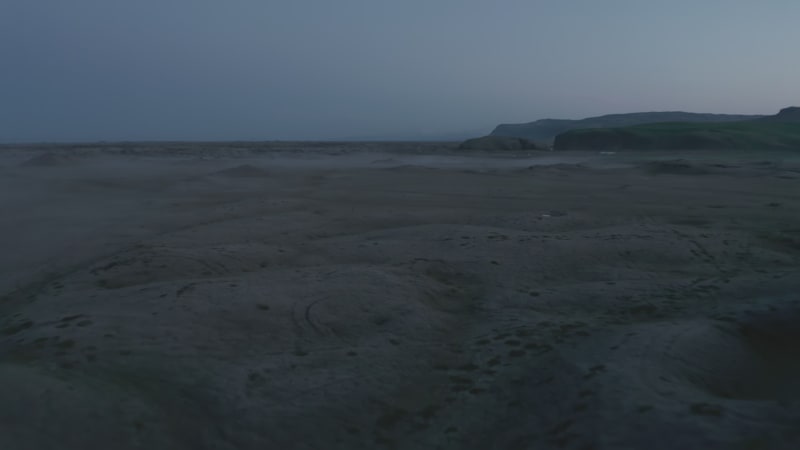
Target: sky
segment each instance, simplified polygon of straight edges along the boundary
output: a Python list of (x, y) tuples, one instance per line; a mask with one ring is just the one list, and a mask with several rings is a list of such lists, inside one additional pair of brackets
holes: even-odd
[(800, 104), (800, 1), (794, 0), (484, 0), (1, 0), (0, 5), (0, 142), (44, 142), (136, 140), (256, 140), (419, 139), (489, 133), (498, 123), (519, 123), (545, 118), (579, 118), (610, 113), (677, 110), (696, 112), (771, 114), (786, 106)]

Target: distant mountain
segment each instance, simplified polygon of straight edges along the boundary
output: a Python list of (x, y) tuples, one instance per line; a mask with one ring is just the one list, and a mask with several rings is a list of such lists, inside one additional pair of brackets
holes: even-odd
[(724, 122), (751, 120), (763, 117), (758, 115), (738, 115), (716, 114), (693, 113), (674, 111), (668, 112), (645, 112), (622, 114), (614, 114), (587, 118), (578, 120), (544, 119), (528, 123), (520, 124), (502, 124), (497, 126), (490, 135), (523, 138), (540, 142), (551, 143), (556, 136), (567, 131), (577, 129), (622, 127), (642, 124), (666, 122), (687, 122), (691, 123)]
[(586, 129), (574, 129), (556, 136), (554, 143), (554, 150), (684, 150), (707, 149), (800, 149), (800, 107), (790, 107), (782, 110), (776, 115), (741, 121), (707, 122), (674, 122), (645, 124), (622, 127)]

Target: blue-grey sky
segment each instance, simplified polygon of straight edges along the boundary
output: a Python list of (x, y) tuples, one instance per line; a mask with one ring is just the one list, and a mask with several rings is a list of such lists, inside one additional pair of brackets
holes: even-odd
[(349, 137), (422, 137), (466, 131), (487, 132), (500, 122), (525, 122), (547, 117), (576, 118), (607, 113), (660, 110), (735, 113), (773, 113), (783, 106), (800, 103), (800, 1), (794, 0), (402, 0), (3, 0), (0, 4), (0, 141), (323, 139)]

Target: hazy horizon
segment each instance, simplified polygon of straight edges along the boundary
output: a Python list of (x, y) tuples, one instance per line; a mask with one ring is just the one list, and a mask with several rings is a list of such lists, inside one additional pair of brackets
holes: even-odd
[(273, 140), (419, 139), (487, 133), (497, 124), (527, 122), (544, 118), (577, 119), (597, 115), (645, 111), (678, 111), (738, 114), (773, 114), (783, 107), (800, 104), (800, 64), (793, 46), (800, 41), (800, 3), (780, 0), (758, 4), (741, 0), (645, 4), (629, 0), (591, 1), (457, 1), (384, 3), (353, 0), (338, 2), (307, 1), (227, 2), (172, 0), (129, 2), (77, 0), (71, 2), (7, 0), (0, 9), (0, 142)]

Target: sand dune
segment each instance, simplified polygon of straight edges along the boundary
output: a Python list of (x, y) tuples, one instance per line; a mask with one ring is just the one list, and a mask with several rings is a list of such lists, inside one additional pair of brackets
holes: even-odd
[[(202, 149), (203, 159), (186, 148), (99, 150), (81, 154), (81, 162), (34, 171), (18, 166), (30, 149), (7, 154), (0, 168), (0, 243), (0, 313), (0, 448), (239, 449), (288, 448), (505, 448), (794, 449), (800, 445), (800, 352), (800, 301), (799, 158), (790, 154), (598, 155), (453, 155), (451, 150), (339, 145), (304, 150)], [(61, 161), (76, 157), (67, 149), (46, 158)]]

